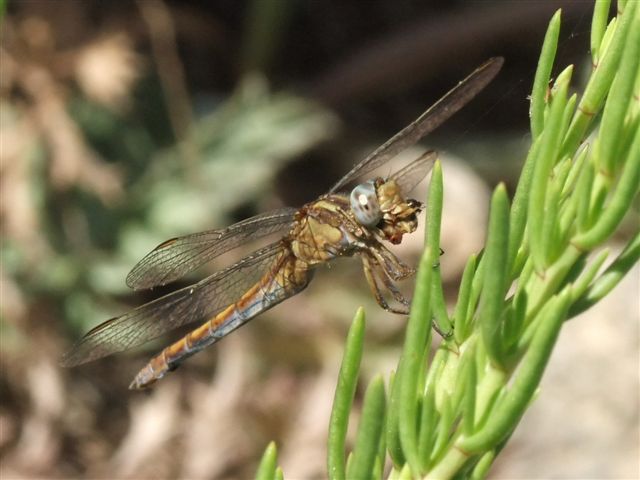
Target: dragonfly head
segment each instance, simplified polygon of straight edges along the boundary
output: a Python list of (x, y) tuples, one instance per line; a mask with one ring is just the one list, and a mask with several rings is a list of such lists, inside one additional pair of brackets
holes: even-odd
[(405, 199), (398, 184), (393, 180), (385, 180), (381, 178), (377, 178), (359, 185), (352, 190), (350, 198), (351, 208), (357, 220), (361, 225), (371, 228), (375, 227), (382, 231), (384, 237), (392, 243), (399, 244), (402, 240), (402, 236), (406, 233), (411, 233), (417, 229), (417, 215), (421, 210), (423, 206), (420, 202), (412, 199)]

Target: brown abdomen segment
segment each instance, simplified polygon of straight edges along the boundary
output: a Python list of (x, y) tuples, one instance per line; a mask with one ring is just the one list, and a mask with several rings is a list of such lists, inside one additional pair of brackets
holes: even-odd
[(308, 265), (299, 261), (291, 252), (287, 252), (275, 260), (272, 266), (259, 281), (250, 288), (240, 299), (194, 330), (181, 339), (166, 348), (150, 360), (144, 368), (140, 370), (128, 388), (133, 389), (143, 389), (154, 383), (169, 372), (175, 369), (187, 358), (214, 343), (256, 316), (301, 291), (306, 287), (312, 276), (313, 271), (308, 269)]

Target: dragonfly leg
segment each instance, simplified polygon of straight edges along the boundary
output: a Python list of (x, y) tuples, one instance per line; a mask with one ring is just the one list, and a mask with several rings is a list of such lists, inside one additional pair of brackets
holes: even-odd
[[(438, 261), (437, 259), (433, 265), (433, 268), (436, 269), (440, 267), (440, 263), (439, 258)], [(439, 256), (442, 256), (445, 252), (442, 248), (438, 249), (440, 250)]]
[(432, 328), (445, 340), (449, 339), (449, 338), (453, 335), (454, 331), (453, 325), (448, 332), (443, 331), (439, 326), (435, 318), (432, 321)]
[(394, 281), (397, 281), (405, 279), (415, 274), (415, 269), (405, 264), (390, 251), (381, 245), (376, 246), (368, 249), (368, 252), (376, 259), (376, 263), (382, 267), (388, 277)]
[[(365, 254), (362, 258), (365, 277), (377, 302), (383, 309), (392, 313), (405, 314), (409, 314), (409, 303), (402, 295), (385, 272), (375, 260)], [(381, 287), (390, 292), (392, 296), (403, 307), (394, 307), (390, 306), (384, 297)]]
[(362, 258), (364, 274), (368, 284), (378, 304), (385, 310), (389, 310), (389, 306), (383, 296), (373, 272), (372, 267), (367, 257), (363, 256)]
[(394, 283), (390, 279), (383, 275), (382, 274), (381, 279), (385, 287), (391, 294), (394, 299), (405, 307), (406, 307), (406, 313), (410, 312), (409, 311), (410, 303), (402, 294), (398, 289)]

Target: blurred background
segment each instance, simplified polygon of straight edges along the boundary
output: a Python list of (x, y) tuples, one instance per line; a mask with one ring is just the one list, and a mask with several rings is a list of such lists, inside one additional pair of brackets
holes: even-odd
[[(361, 384), (377, 371), (388, 374), (397, 363), (405, 319), (380, 310), (369, 293), (358, 262), (345, 260), (321, 269), (309, 288), (190, 360), (147, 393), (126, 390), (133, 376), (169, 339), (72, 369), (59, 368), (60, 355), (90, 328), (177, 287), (134, 293), (124, 285), (126, 273), (144, 254), (166, 238), (222, 226), (283, 205), (299, 206), (325, 191), (357, 161), (413, 119), (489, 56), (503, 55), (504, 70), (480, 96), (424, 142), (385, 167), (385, 175), (417, 156), (426, 146), (441, 150), (446, 189), (441, 264), (452, 304), (465, 258), (482, 247), (490, 188), (504, 180), (512, 191), (529, 143), (527, 98), (548, 20), (557, 8), (563, 8), (563, 28), (556, 66), (577, 65), (577, 84), (588, 76), (591, 2), (435, 1), (192, 0), (84, 1), (10, 0), (0, 31), (0, 219), (2, 231), (0, 286), (0, 477), (8, 478), (250, 478), (268, 441), (275, 439), (286, 478), (324, 478), (327, 425), (345, 334), (358, 305), (365, 306), (368, 322)], [(491, 478), (639, 478), (638, 268), (603, 303), (566, 326), (544, 379), (541, 394), (492, 470)], [(422, 248), (422, 233), (416, 233), (395, 250), (407, 263), (415, 262)], [(205, 268), (192, 278), (200, 278), (255, 248), (254, 244)], [(635, 218), (621, 231), (619, 243), (637, 226)], [(362, 391), (358, 391), (352, 422), (357, 420)], [(424, 200), (427, 181), (414, 194)]]

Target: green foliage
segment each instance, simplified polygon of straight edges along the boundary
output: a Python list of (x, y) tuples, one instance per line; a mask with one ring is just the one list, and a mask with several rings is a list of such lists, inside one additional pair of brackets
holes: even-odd
[(386, 405), (384, 383), (381, 375), (377, 375), (371, 381), (365, 393), (361, 420), (359, 425), (352, 459), (349, 463), (347, 471), (346, 478), (368, 478), (381, 475), (384, 457), (380, 458), (380, 454), (384, 454), (384, 448), (380, 449), (384, 424), (384, 413)]
[(256, 475), (256, 480), (273, 480), (278, 478), (277, 457), (277, 449), (275, 443), (271, 442), (266, 449), (260, 462)]
[[(357, 439), (345, 471), (345, 438), (362, 354), (364, 330), (363, 311), (358, 312), (350, 331), (335, 399), (328, 444), (330, 478), (381, 478), (387, 454), (393, 464), (389, 478), (484, 478), (532, 400), (564, 321), (589, 308), (607, 294), (640, 258), (640, 232), (636, 231), (620, 255), (601, 271), (609, 251), (601, 247), (616, 231), (640, 190), (640, 5), (636, 2), (621, 2), (619, 16), (606, 24), (609, 1), (598, 1), (594, 9), (590, 49), (595, 67), (581, 97), (568, 96), (573, 67), (562, 70), (547, 93), (560, 29), (560, 11), (553, 16), (545, 39), (531, 97), (531, 128), (533, 140), (511, 205), (504, 185), (497, 186), (492, 197), (486, 247), (482, 255), (468, 259), (451, 319), (446, 314), (437, 262), (442, 194), (442, 171), (436, 163), (430, 189), (427, 245), (418, 270), (416, 287), (402, 353), (396, 372), (391, 376), (388, 401), (380, 375), (373, 378), (367, 390)], [(429, 362), (432, 318), (445, 333), (453, 323), (453, 335), (446, 336)]]
[(328, 469), (332, 478), (339, 479), (345, 479), (345, 441), (347, 433), (349, 416), (355, 393), (362, 354), (365, 325), (364, 311), (361, 307), (357, 312), (349, 332), (337, 385), (329, 428)]

